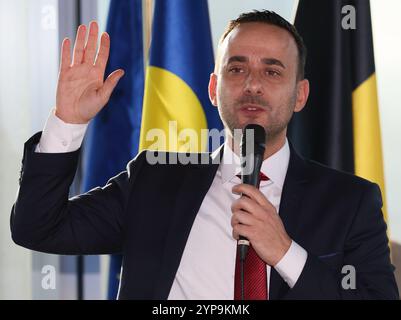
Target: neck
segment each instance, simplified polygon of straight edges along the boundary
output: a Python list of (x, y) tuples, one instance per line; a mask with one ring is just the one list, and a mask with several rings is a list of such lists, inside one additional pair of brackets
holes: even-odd
[[(264, 156), (264, 160), (268, 158), (277, 152), (284, 146), (286, 139), (286, 130), (273, 138), (268, 138), (267, 141)], [(240, 142), (236, 140), (230, 135), (229, 134), (227, 141), (228, 144), (235, 154), (240, 157), (241, 152), (240, 147)]]

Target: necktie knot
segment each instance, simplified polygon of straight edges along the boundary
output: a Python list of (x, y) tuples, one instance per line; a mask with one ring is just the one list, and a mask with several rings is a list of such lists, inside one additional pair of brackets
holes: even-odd
[[(266, 181), (271, 180), (262, 172), (260, 172), (259, 175), (259, 181)], [(242, 176), (243, 175), (240, 174), (236, 175), (238, 178), (242, 180)]]
[(262, 181), (267, 181), (270, 179), (262, 172), (260, 172), (259, 175), (259, 180)]

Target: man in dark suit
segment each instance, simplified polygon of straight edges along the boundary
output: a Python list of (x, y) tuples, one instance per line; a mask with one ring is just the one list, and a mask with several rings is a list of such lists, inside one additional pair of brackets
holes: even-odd
[[(59, 254), (93, 254), (122, 253), (124, 257), (119, 295), (119, 299), (230, 299), (238, 297), (238, 265), (236, 261), (236, 241), (239, 235), (248, 238), (251, 244), (247, 259), (252, 259), (252, 265), (245, 264), (245, 276), (253, 279), (245, 287), (246, 299), (398, 299), (398, 293), (390, 260), (386, 227), (381, 211), (381, 196), (377, 185), (352, 175), (336, 171), (300, 157), (286, 139), (286, 130), (293, 113), (302, 110), (308, 98), (309, 84), (303, 73), (306, 54), (302, 40), (293, 26), (275, 13), (264, 11), (244, 14), (230, 23), (219, 44), (215, 70), (210, 77), (209, 90), (210, 99), (218, 109), (227, 133), (225, 144), (213, 154), (200, 154), (189, 164), (150, 164), (149, 159), (164, 154), (147, 151), (141, 153), (127, 165), (127, 169), (103, 186), (68, 200), (68, 191), (76, 170), (79, 149), (87, 124), (107, 102), (123, 71), (116, 70), (103, 82), (104, 69), (108, 58), (109, 39), (106, 33), (102, 35), (99, 52), (95, 60), (98, 29), (96, 22), (90, 25), (88, 41), (85, 45), (86, 26), (79, 26), (71, 65), (69, 39), (63, 42), (56, 106), (42, 132), (32, 137), (25, 145), (19, 193), (11, 215), (12, 239), (18, 244), (34, 250)], [(265, 127), (267, 142), (261, 172), (267, 177), (257, 188), (239, 183), (239, 143), (234, 134), (234, 129), (242, 129), (251, 122)]]

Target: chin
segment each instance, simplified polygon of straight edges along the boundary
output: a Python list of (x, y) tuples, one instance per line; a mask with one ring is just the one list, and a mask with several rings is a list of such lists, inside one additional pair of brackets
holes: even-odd
[(264, 128), (268, 127), (267, 126), (267, 124), (262, 121), (255, 119), (250, 119), (246, 121), (241, 125), (241, 129), (243, 130), (246, 126), (250, 124), (254, 124), (262, 126)]

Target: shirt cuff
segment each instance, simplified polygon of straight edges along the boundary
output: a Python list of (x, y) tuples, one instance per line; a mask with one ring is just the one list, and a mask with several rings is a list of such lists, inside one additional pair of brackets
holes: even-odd
[(36, 147), (35, 152), (42, 153), (62, 153), (73, 152), (79, 149), (83, 141), (88, 124), (70, 124), (65, 122), (59, 118), (55, 114), (55, 110), (52, 110), (47, 120), (39, 143)]
[(274, 267), (275, 269), (280, 275), (290, 288), (294, 287), (305, 265), (307, 258), (307, 251), (300, 246), (294, 241), (292, 241), (291, 246), (283, 257)]

